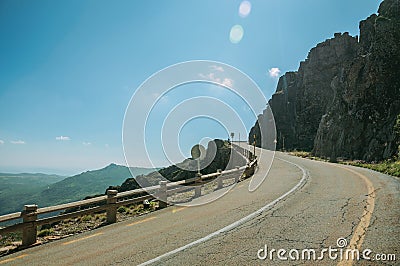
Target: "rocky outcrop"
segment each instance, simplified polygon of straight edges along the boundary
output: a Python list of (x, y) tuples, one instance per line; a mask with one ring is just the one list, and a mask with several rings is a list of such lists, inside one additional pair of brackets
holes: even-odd
[[(150, 173), (146, 175), (140, 175), (133, 178), (129, 178), (119, 186), (111, 186), (107, 189), (115, 189), (121, 192), (154, 185), (158, 185), (160, 180), (160, 175), (164, 178), (172, 182), (189, 179), (195, 177), (197, 171), (191, 171), (186, 169), (197, 169), (197, 161), (189, 158), (178, 164), (163, 168), (155, 172)], [(237, 166), (242, 166), (246, 164), (246, 160), (234, 149), (232, 149), (231, 144), (226, 141), (216, 139), (209, 142), (206, 152), (205, 158), (200, 161), (201, 174), (208, 174), (216, 172), (218, 169), (225, 170), (233, 169)]]
[[(354, 159), (363, 159), (368, 161), (385, 159), (395, 154), (397, 148), (393, 128), (396, 118), (400, 111), (400, 0), (386, 0), (381, 3), (377, 15), (372, 15), (365, 20), (360, 22), (360, 38), (350, 36), (348, 33), (336, 33), (333, 38), (319, 44), (309, 52), (307, 59), (300, 63), (299, 71), (287, 73), (280, 78), (276, 91), (269, 103), (274, 114), (277, 131), (277, 148), (312, 151), (315, 155), (323, 157), (344, 157)], [(252, 135), (258, 130), (256, 125), (251, 130), (249, 138), (252, 142)]]

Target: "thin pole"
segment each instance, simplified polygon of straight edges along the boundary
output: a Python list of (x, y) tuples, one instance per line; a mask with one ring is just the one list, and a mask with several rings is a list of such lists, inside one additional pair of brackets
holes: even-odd
[(255, 154), (256, 148), (255, 150), (256, 144), (256, 134), (254, 134), (253, 138), (254, 136), (253, 147), (253, 153), (254, 159), (256, 156), (256, 152)]

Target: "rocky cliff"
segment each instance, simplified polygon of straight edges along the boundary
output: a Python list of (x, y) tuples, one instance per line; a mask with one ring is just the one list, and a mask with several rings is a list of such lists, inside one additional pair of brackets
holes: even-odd
[[(343, 157), (353, 159), (361, 159), (369, 161), (385, 159), (393, 155), (397, 150), (395, 133), (393, 129), (397, 115), (400, 114), (400, 0), (386, 0), (381, 3), (378, 11), (378, 15), (374, 14), (365, 20), (360, 22), (360, 37), (353, 37), (346, 33), (335, 33), (333, 38), (319, 44), (309, 52), (307, 59), (301, 63), (298, 71), (285, 73), (280, 79), (275, 92), (269, 102), (275, 117), (277, 132), (277, 149), (294, 149), (312, 151), (315, 155), (323, 157)], [(259, 131), (257, 123), (251, 130), (249, 137), (251, 141), (255, 132)]]

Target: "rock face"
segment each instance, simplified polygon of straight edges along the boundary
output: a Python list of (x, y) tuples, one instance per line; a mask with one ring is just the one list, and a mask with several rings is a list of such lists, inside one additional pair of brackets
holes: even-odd
[[(307, 59), (300, 63), (299, 71), (287, 73), (280, 78), (276, 91), (269, 103), (274, 114), (277, 131), (277, 149), (294, 149), (311, 151), (317, 156), (334, 158), (341, 157), (371, 161), (385, 159), (395, 154), (397, 147), (393, 128), (397, 116), (400, 112), (400, 0), (386, 0), (381, 3), (377, 15), (372, 15), (365, 20), (360, 22), (360, 38), (350, 36), (348, 33), (336, 33), (333, 38), (319, 44), (309, 52)], [(253, 134), (259, 130), (257, 124), (252, 128), (248, 140), (253, 141)]]

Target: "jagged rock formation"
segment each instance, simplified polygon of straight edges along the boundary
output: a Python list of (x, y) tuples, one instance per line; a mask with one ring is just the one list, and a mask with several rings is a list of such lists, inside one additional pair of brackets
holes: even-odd
[[(374, 14), (365, 20), (360, 22), (360, 38), (350, 36), (348, 33), (336, 33), (333, 38), (319, 44), (309, 52), (307, 59), (300, 63), (299, 71), (287, 73), (280, 78), (276, 91), (269, 103), (274, 114), (277, 130), (277, 149), (294, 149), (311, 151), (318, 156), (335, 158), (339, 156), (352, 159), (363, 159), (368, 161), (385, 159), (395, 154), (397, 147), (393, 127), (400, 109), (400, 0), (386, 0), (381, 3), (378, 11), (378, 15)], [(252, 129), (249, 136), (249, 141), (257, 130), (257, 124)]]

